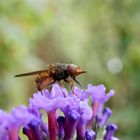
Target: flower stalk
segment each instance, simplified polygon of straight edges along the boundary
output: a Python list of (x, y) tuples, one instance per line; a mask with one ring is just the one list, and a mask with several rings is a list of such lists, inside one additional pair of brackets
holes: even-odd
[(52, 111), (48, 112), (48, 122), (49, 134), (50, 140), (56, 140), (57, 129), (57, 125), (56, 118), (55, 111)]
[(68, 112), (68, 113), (66, 117), (64, 131), (65, 129), (65, 133), (64, 140), (72, 140), (75, 132), (78, 121), (78, 120), (80, 116), (77, 112), (72, 110), (73, 111)]

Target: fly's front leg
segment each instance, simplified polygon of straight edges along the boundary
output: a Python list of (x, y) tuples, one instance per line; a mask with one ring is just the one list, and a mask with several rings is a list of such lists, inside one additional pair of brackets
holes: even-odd
[(72, 79), (65, 79), (64, 81), (68, 83), (69, 85), (70, 83), (70, 88), (72, 92), (72, 94), (77, 96), (74, 92), (74, 80)]
[(77, 82), (77, 80), (74, 76), (73, 79), (83, 90), (82, 86), (78, 80)]

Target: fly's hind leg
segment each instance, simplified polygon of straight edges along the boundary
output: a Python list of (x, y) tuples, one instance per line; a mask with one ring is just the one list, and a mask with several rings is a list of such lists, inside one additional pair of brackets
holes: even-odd
[(57, 83), (61, 90), (64, 96), (65, 98), (66, 96), (63, 90), (64, 87), (60, 81), (57, 81)]

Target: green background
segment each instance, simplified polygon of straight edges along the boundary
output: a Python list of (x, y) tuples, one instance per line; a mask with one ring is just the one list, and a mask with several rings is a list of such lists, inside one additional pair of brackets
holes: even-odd
[(87, 74), (79, 76), (79, 80), (85, 88), (88, 83), (97, 84), (103, 83), (107, 88), (107, 92), (111, 89), (115, 90), (116, 94), (107, 104), (113, 111), (113, 115), (110, 120), (119, 126), (116, 136), (123, 140), (140, 140), (140, 121), (139, 117), (140, 113), (139, 109), (140, 103), (140, 24), (140, 0), (56, 0), (58, 1), (50, 0), (1, 0), (0, 3), (0, 108), (10, 111), (15, 106), (23, 104), (28, 105), (28, 100), (36, 90), (34, 81), (35, 77), (14, 78), (15, 74), (43, 69), (47, 67), (47, 64), (59, 62), (73, 63), (88, 71)]

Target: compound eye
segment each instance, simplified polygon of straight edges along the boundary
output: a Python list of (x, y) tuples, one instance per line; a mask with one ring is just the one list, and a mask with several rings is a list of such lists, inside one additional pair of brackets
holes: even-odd
[(70, 67), (76, 69), (78, 68), (78, 66), (74, 64), (69, 64)]
[(79, 66), (77, 66), (73, 64), (69, 64), (68, 66), (68, 70), (71, 77), (72, 76), (75, 74), (78, 67)]

